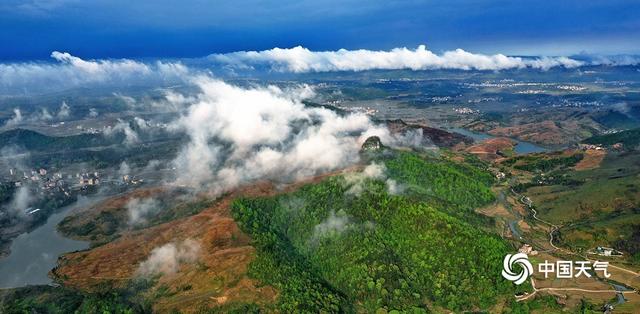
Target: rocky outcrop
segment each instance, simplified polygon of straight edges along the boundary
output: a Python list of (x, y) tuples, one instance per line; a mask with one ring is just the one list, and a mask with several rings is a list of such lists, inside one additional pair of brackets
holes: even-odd
[(377, 136), (372, 136), (368, 138), (367, 138), (363, 144), (362, 143), (361, 150), (364, 151), (377, 151), (383, 148), (383, 146), (379, 137)]

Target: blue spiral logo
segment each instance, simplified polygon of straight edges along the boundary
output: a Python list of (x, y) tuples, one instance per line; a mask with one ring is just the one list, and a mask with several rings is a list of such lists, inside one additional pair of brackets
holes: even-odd
[[(504, 259), (503, 264), (502, 276), (506, 279), (513, 282), (517, 285), (524, 283), (533, 273), (533, 267), (529, 260), (527, 255), (523, 253), (519, 253), (515, 254), (507, 254)], [(517, 264), (521, 265), (522, 271), (519, 273), (515, 273), (513, 266)]]

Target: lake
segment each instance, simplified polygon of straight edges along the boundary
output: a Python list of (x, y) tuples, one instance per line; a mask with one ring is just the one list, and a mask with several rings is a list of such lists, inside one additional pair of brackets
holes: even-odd
[(0, 259), (0, 288), (14, 288), (29, 285), (49, 284), (53, 282), (48, 276), (48, 272), (56, 266), (58, 256), (68, 252), (85, 249), (89, 247), (89, 243), (84, 241), (79, 241), (67, 238), (58, 233), (56, 227), (61, 220), (74, 209), (80, 207), (89, 205), (85, 202), (78, 202), (63, 208), (58, 212), (50, 216), (45, 224), (28, 233), (22, 234), (13, 240), (10, 255), (4, 258)]

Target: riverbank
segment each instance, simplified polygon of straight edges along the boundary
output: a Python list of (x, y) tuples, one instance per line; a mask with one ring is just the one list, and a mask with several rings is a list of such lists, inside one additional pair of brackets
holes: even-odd
[(52, 280), (48, 275), (49, 271), (54, 268), (60, 255), (69, 252), (87, 249), (89, 246), (89, 242), (70, 239), (63, 236), (57, 231), (57, 225), (73, 210), (87, 206), (103, 198), (81, 200), (63, 208), (49, 217), (46, 223), (31, 231), (17, 236), (11, 244), (10, 253), (0, 260), (0, 273), (4, 275), (0, 276), (0, 288), (12, 288), (31, 285), (51, 284)]
[[(525, 154), (543, 152), (548, 151), (553, 149), (544, 147), (528, 142), (521, 141), (517, 139), (509, 138), (516, 143), (514, 150), (515, 153), (520, 155)], [(465, 129), (459, 128), (452, 128), (448, 130), (473, 138), (475, 142), (479, 142), (490, 139), (496, 138), (496, 136), (484, 133), (478, 133), (470, 131)]]

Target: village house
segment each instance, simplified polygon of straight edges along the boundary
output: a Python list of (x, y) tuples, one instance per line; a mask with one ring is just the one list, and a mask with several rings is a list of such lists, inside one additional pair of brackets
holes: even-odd
[(523, 244), (518, 251), (519, 253), (523, 253), (529, 255), (534, 256), (538, 254), (538, 251), (533, 249), (530, 244)]

